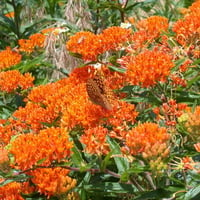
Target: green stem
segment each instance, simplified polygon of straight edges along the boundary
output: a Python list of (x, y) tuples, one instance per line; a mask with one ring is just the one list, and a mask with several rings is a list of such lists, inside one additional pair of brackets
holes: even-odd
[(17, 7), (15, 3), (15, 0), (12, 0), (11, 4), (12, 4), (14, 11), (14, 18), (16, 29), (15, 34), (16, 32), (17, 37), (20, 38), (20, 19), (18, 11), (19, 12), (17, 9)]

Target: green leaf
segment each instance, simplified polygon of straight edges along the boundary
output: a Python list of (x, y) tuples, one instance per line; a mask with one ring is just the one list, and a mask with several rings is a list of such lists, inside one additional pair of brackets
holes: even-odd
[(43, 158), (37, 161), (37, 165), (41, 165), (47, 158)]
[(114, 139), (107, 137), (107, 142), (109, 143), (111, 151), (112, 151), (114, 160), (118, 170), (118, 174), (119, 172), (120, 174), (124, 172), (129, 169), (130, 165), (129, 167), (129, 163), (127, 159), (127, 158), (122, 157), (122, 155), (119, 144), (115, 141), (114, 140)]
[(193, 188), (186, 193), (185, 196), (184, 200), (199, 200), (200, 198), (200, 185), (198, 186)]
[(104, 171), (106, 169), (106, 165), (107, 166), (112, 155), (112, 152), (109, 153), (109, 155), (108, 153), (102, 162), (101, 165), (101, 171)]
[(155, 189), (157, 190), (144, 192), (143, 193), (135, 198), (133, 199), (136, 200), (151, 200), (149, 199), (154, 200), (162, 200), (164, 198), (168, 198), (173, 194), (169, 192), (171, 191), (168, 191), (164, 189)]
[(72, 149), (73, 154), (71, 155), (71, 159), (74, 165), (80, 168), (81, 171), (83, 171), (88, 167), (86, 167), (87, 165), (84, 160), (81, 153), (80, 152), (76, 146), (75, 145)]
[(126, 70), (122, 68), (120, 68), (113, 66), (108, 66), (108, 68), (114, 71), (120, 72), (121, 73), (125, 73)]
[(91, 185), (89, 184), (84, 186), (85, 190), (88, 192), (95, 192), (95, 194), (104, 192), (105, 193), (112, 193), (121, 194), (125, 194), (130, 193), (128, 194), (133, 194), (135, 189), (134, 190), (134, 186), (130, 184), (121, 183), (109, 182), (104, 182), (106, 183), (101, 183), (91, 184)]

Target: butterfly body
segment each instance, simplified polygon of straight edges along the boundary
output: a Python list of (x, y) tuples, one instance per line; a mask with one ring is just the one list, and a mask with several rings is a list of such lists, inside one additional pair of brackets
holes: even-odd
[(108, 94), (109, 94), (108, 89), (105, 85), (103, 79), (102, 75), (98, 73), (94, 76), (94, 78), (87, 79), (86, 87), (89, 98), (90, 96), (91, 101), (98, 105), (102, 106), (103, 107), (108, 110), (112, 110), (112, 108), (110, 100)]

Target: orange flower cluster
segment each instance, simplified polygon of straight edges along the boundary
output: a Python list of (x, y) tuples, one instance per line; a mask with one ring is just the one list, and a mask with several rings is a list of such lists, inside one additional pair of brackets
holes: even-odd
[(181, 165), (182, 163), (182, 168), (185, 170), (193, 170), (198, 172), (196, 173), (200, 173), (199, 166), (199, 162), (195, 162), (191, 157), (184, 157), (182, 160)]
[(132, 35), (131, 40), (133, 41), (133, 45), (130, 46), (134, 49), (140, 49), (144, 47), (146, 47), (146, 45), (149, 45), (154, 39), (158, 38), (161, 34), (162, 33), (167, 31), (169, 26), (168, 19), (164, 17), (158, 16), (152, 16), (148, 18), (137, 22), (136, 26), (138, 30)]
[(145, 31), (150, 35), (155, 38), (159, 36), (162, 32), (167, 31), (169, 26), (168, 19), (164, 17), (160, 16), (153, 16), (149, 17), (140, 21), (136, 24), (137, 29), (140, 31)]
[(8, 152), (4, 147), (0, 146), (0, 165), (3, 163), (8, 161), (9, 160), (8, 156)]
[(167, 129), (163, 127), (159, 127), (158, 124), (152, 123), (149, 122), (149, 123), (140, 124), (136, 127), (127, 132), (127, 134), (125, 140), (125, 147), (122, 149), (126, 152), (128, 148), (128, 153), (135, 155), (143, 153), (149, 149), (145, 148), (148, 146), (150, 148), (157, 143), (158, 143), (161, 145), (165, 143), (169, 140), (169, 134), (167, 133)]
[(164, 116), (164, 119), (167, 126), (175, 126), (177, 122), (177, 118), (181, 116), (187, 108), (187, 104), (183, 103), (177, 103), (176, 100), (171, 99), (167, 102), (162, 104), (163, 105), (159, 108), (154, 108), (154, 113), (158, 115), (158, 119), (159, 119), (159, 115), (157, 114), (160, 114)]
[(125, 73), (122, 73), (114, 71), (109, 70), (107, 66), (105, 65), (103, 66), (101, 66), (101, 70), (105, 78), (105, 82), (108, 87), (113, 90), (116, 90), (122, 88), (124, 86), (126, 77), (125, 78)]
[[(87, 66), (89, 67), (79, 68), (75, 69), (70, 75), (70, 77), (59, 81), (54, 83), (49, 84), (45, 86), (41, 86), (34, 88), (28, 96), (28, 100), (39, 103), (46, 106), (46, 110), (51, 113), (44, 114), (44, 116), (52, 116), (51, 120), (54, 119), (62, 113), (62, 117), (60, 123), (61, 126), (70, 129), (78, 125), (85, 127), (83, 128), (95, 127), (99, 124), (105, 123), (104, 117), (109, 118), (108, 124), (116, 127), (124, 123), (127, 119), (130, 123), (134, 121), (137, 114), (134, 110), (134, 106), (124, 102), (119, 102), (116, 98), (112, 103), (113, 111), (108, 111), (100, 106), (93, 103), (89, 100), (89, 97), (86, 91), (86, 84), (87, 79), (94, 76), (94, 68)], [(119, 75), (115, 73), (107, 73), (108, 70), (103, 69), (102, 73), (105, 74), (105, 78), (106, 86), (110, 79), (113, 82), (108, 84), (109, 87), (114, 87), (118, 86), (123, 85), (123, 81), (121, 79), (119, 83), (115, 85), (114, 79), (115, 81)], [(27, 121), (28, 118), (21, 117), (22, 121)], [(38, 118), (32, 118), (36, 121), (42, 121), (40, 120), (35, 120)], [(29, 111), (25, 111), (24, 113), (29, 113)], [(31, 124), (35, 124), (34, 123), (33, 119)], [(26, 110), (27, 105), (23, 110)], [(34, 112), (32, 111), (32, 117)], [(26, 117), (30, 115), (26, 114)], [(20, 118), (15, 115), (15, 117)]]
[(39, 50), (43, 48), (44, 47), (44, 43), (46, 38), (49, 33), (53, 32), (56, 28), (54, 27), (52, 28), (48, 28), (41, 31), (41, 33), (36, 33), (32, 35), (27, 39), (20, 39), (18, 42), (20, 47), (19, 50), (22, 51), (26, 52), (31, 53), (36, 49), (40, 49)]
[(170, 148), (168, 144), (166, 143), (167, 142), (163, 143), (158, 142), (153, 144), (147, 144), (145, 147), (144, 151), (142, 152), (142, 156), (145, 160), (149, 162), (150, 167), (152, 171), (160, 172), (163, 173), (163, 171), (162, 170), (167, 168), (167, 163), (165, 161), (168, 156), (170, 152)]
[(71, 39), (66, 44), (67, 49), (72, 52), (78, 54), (80, 54), (84, 60), (97, 60), (97, 56), (102, 53), (102, 51), (101, 38), (90, 32), (84, 31), (83, 32), (79, 32), (69, 38)]
[(14, 14), (16, 13), (13, 12), (8, 12), (10, 13), (6, 13), (5, 16), (9, 18), (14, 18)]
[[(17, 182), (10, 182), (12, 183), (4, 184), (6, 185), (0, 187), (0, 199), (3, 200), (24, 200), (24, 199), (21, 195), (21, 193), (25, 194), (29, 194), (34, 192), (35, 190), (34, 186), (30, 185), (29, 182), (25, 182), (21, 183)], [(0, 179), (0, 183), (4, 181)]]
[(120, 28), (122, 27), (110, 27), (106, 29), (100, 34), (96, 35), (90, 32), (85, 31), (76, 33), (75, 35), (71, 36), (69, 40), (66, 44), (66, 48), (70, 51), (77, 54), (80, 54), (84, 60), (94, 61), (97, 60), (98, 55), (102, 54), (106, 51), (113, 49), (115, 49), (121, 45), (119, 44), (121, 44), (127, 41), (130, 36), (131, 32), (131, 30)]
[(67, 192), (76, 186), (76, 180), (71, 178), (68, 176), (69, 170), (57, 167), (58, 168), (39, 168), (31, 172), (30, 175), (33, 176), (32, 181), (36, 186), (37, 190), (38, 191), (42, 194), (46, 195), (48, 198), (53, 195), (59, 195)]
[(122, 139), (123, 140), (127, 133), (128, 128), (128, 124), (134, 124), (138, 115), (138, 112), (135, 111), (135, 106), (126, 102), (122, 101), (114, 101), (113, 104), (113, 108), (111, 112), (112, 113), (107, 113), (106, 117), (106, 121), (103, 121), (100, 123), (105, 124), (112, 127), (112, 131), (109, 135), (114, 138)]
[(100, 35), (102, 39), (101, 38), (104, 52), (110, 50), (114, 50), (120, 48), (122, 44), (129, 41), (131, 34), (131, 29), (125, 29), (120, 27), (114, 26), (112, 27), (110, 27), (104, 30), (103, 31)]
[(53, 111), (50, 110), (43, 107), (38, 104), (33, 104), (35, 103), (28, 102), (25, 107), (21, 107), (12, 114), (13, 118), (10, 118), (9, 120), (15, 128), (16, 129), (19, 131), (26, 131), (30, 129), (31, 131), (35, 131), (36, 132), (45, 127), (45, 123), (49, 123), (48, 124), (52, 123), (56, 116), (54, 115)]
[(187, 81), (183, 78), (180, 77), (179, 74), (171, 74), (170, 77), (171, 81), (172, 79), (172, 84), (174, 87), (179, 86), (186, 87), (187, 85)]
[(194, 112), (190, 112), (186, 113), (187, 115), (187, 120), (185, 124), (185, 126), (187, 130), (190, 134), (192, 138), (196, 141), (198, 141), (200, 138), (200, 116), (199, 118), (200, 114), (200, 106), (196, 106)]
[(6, 125), (0, 125), (0, 143), (7, 145), (10, 141), (11, 137), (17, 134), (16, 130), (14, 130), (12, 125), (10, 124)]
[(0, 66), (0, 70), (7, 68), (8, 68), (21, 62), (22, 56), (18, 53), (14, 51), (12, 51), (10, 47), (7, 47), (6, 50), (1, 51), (0, 54), (0, 61), (1, 59)]
[[(69, 157), (71, 153), (71, 149), (73, 145), (69, 140), (69, 136), (64, 129), (60, 128), (56, 128), (52, 127), (53, 128), (49, 128), (42, 130), (37, 134), (30, 133), (28, 134), (22, 134), (18, 136), (15, 140), (11, 142), (10, 153), (13, 154), (13, 155), (15, 159), (14, 163), (14, 167), (24, 170), (31, 168), (35, 165), (47, 166), (51, 164), (51, 162), (56, 161), (61, 162), (59, 161), (66, 160), (68, 156)], [(42, 161), (43, 158), (43, 162), (40, 164), (37, 163)]]
[(147, 87), (155, 85), (157, 82), (162, 81), (160, 82), (165, 82), (167, 77), (170, 73), (170, 70), (174, 67), (174, 63), (171, 61), (171, 57), (167, 54), (160, 51), (152, 50), (145, 50), (145, 51), (139, 54), (134, 57), (132, 62), (129, 63), (127, 67), (128, 67), (126, 74), (128, 80), (131, 84), (136, 85), (140, 85), (143, 87)]
[(12, 182), (10, 183), (9, 183), (1, 187), (0, 188), (0, 199), (3, 200), (24, 200), (20, 194), (22, 190), (21, 186), (22, 187), (21, 183), (16, 182)]
[(20, 39), (18, 42), (20, 47), (19, 49), (20, 51), (24, 51), (30, 53), (31, 53), (36, 49), (34, 48), (38, 48), (40, 49), (44, 47), (44, 43), (46, 36), (44, 34), (40, 33), (36, 33), (36, 34), (30, 36), (29, 39)]
[(12, 92), (19, 88), (23, 90), (27, 89), (34, 86), (33, 85), (34, 77), (29, 73), (22, 74), (17, 70), (9, 70), (11, 71), (0, 72), (0, 90), (3, 91), (8, 92), (6, 93)]
[[(83, 83), (76, 86), (73, 86), (73, 89), (69, 90), (65, 98), (62, 103), (63, 109), (63, 113), (61, 121), (61, 126), (71, 129), (77, 125), (81, 125), (85, 128), (92, 127), (96, 126), (99, 122), (100, 119), (104, 117), (105, 113), (105, 109), (102, 107), (94, 104), (90, 101), (86, 91), (86, 87), (84, 83)], [(73, 100), (76, 99), (75, 101)]]
[(110, 150), (109, 151), (109, 146), (107, 142), (106, 141), (106, 137), (108, 134), (108, 129), (101, 127), (103, 126), (97, 126), (99, 127), (90, 128), (87, 130), (85, 132), (80, 138), (80, 140), (85, 146), (85, 152), (89, 153), (90, 154), (104, 155), (108, 154)]
[(194, 143), (194, 146), (196, 150), (196, 151), (200, 153), (200, 143), (196, 143), (195, 145)]
[[(198, 43), (200, 35), (200, 19), (199, 21), (200, 15), (200, 3), (198, 2), (194, 2), (191, 7), (190, 6), (187, 13), (184, 17), (184, 18), (179, 20), (174, 24), (173, 29), (177, 36), (177, 40), (180, 44), (184, 46), (188, 46), (193, 45), (190, 47), (194, 48), (195, 45), (199, 50), (198, 46), (199, 47)], [(197, 41), (197, 45), (196, 43)]]
[(1, 145), (0, 146), (0, 171), (5, 172), (5, 173), (9, 171), (10, 170), (9, 161), (8, 152), (6, 148)]

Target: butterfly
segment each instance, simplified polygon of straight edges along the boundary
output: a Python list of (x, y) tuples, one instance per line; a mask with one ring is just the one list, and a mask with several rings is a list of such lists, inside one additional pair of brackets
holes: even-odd
[(89, 96), (91, 101), (96, 104), (99, 105), (108, 110), (112, 110), (111, 99), (111, 91), (107, 87), (104, 82), (103, 77), (100, 72), (97, 72), (95, 76), (93, 78), (89, 78), (86, 83), (86, 88), (88, 95)]

